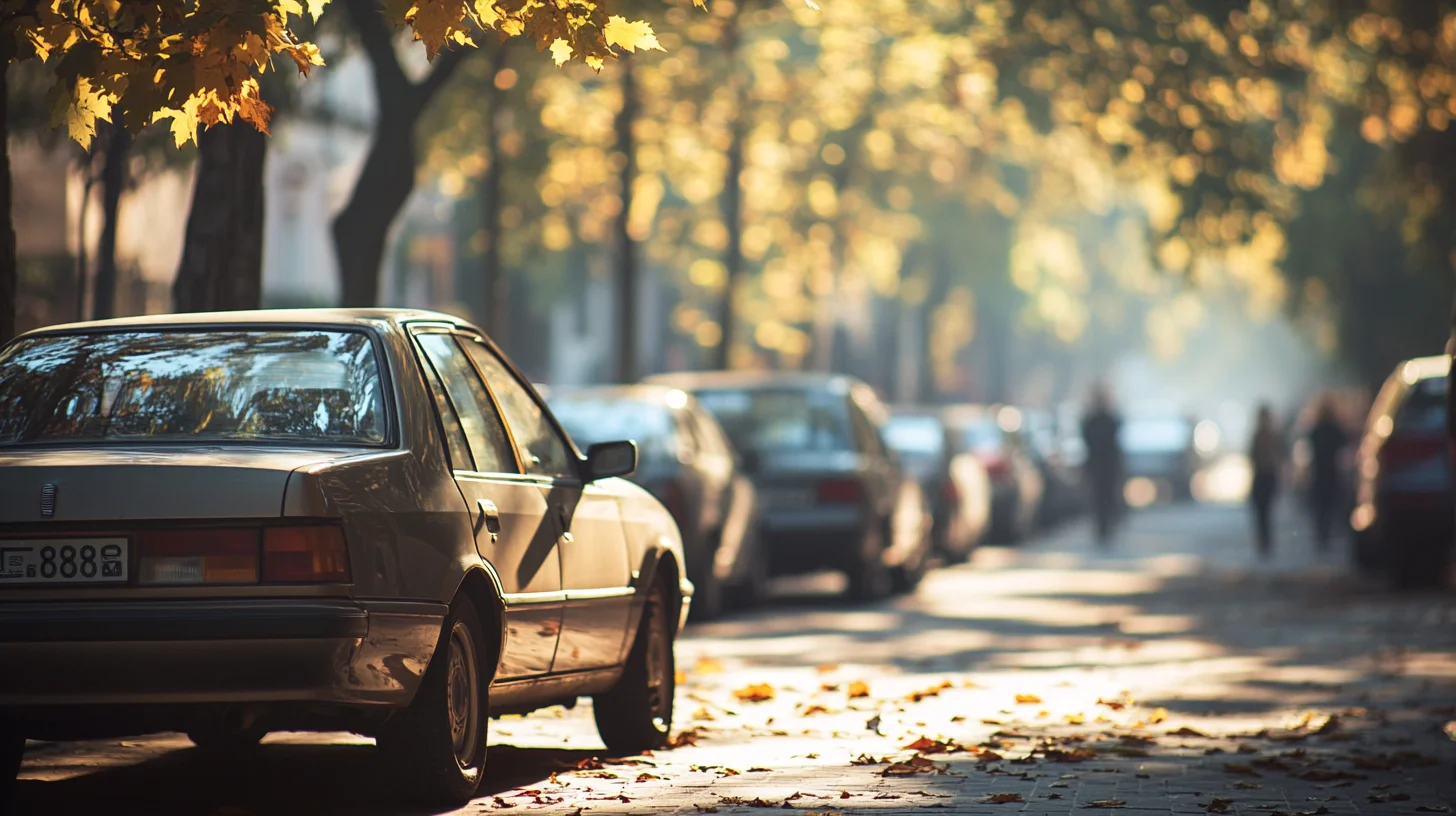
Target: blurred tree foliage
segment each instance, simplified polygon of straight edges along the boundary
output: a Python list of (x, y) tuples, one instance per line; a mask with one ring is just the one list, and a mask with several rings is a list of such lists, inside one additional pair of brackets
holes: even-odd
[[(669, 4), (657, 35), (666, 52), (633, 60), (640, 97), (628, 222), (649, 270), (677, 291), (670, 323), (687, 356), (677, 364), (834, 368), (872, 376), (881, 387), (906, 389), (892, 364), (908, 336), (923, 344), (929, 375), (911, 388), (920, 395), (1008, 396), (1018, 359), (1093, 350), (1106, 365), (1114, 349), (1140, 343), (1154, 354), (1176, 355), (1209, 316), (1209, 303), (1236, 297), (1252, 320), (1289, 314), (1317, 346), (1343, 359), (1362, 380), (1380, 379), (1397, 358), (1439, 350), (1451, 302), (1456, 157), (1449, 124), (1456, 111), (1456, 10), (1441, 0), (844, 0), (819, 6), (799, 1), (710, 0), (706, 16)], [(601, 74), (513, 72), (511, 126), (533, 153), (507, 156), (499, 181), (513, 228), (501, 238), (505, 267), (530, 278), (547, 303), (596, 259), (616, 252), (609, 227), (624, 205), (611, 121), (622, 105), (613, 68)], [(494, 160), (460, 125), (445, 125), (431, 140), (429, 171), (449, 189), (468, 190)], [(439, 119), (457, 123), (481, 97), (479, 89), (452, 96)]]

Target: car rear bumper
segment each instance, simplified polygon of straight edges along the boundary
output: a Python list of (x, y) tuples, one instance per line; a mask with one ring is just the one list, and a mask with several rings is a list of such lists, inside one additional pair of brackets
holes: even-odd
[(763, 515), (761, 533), (770, 572), (775, 575), (790, 575), (825, 569), (846, 569), (856, 562), (866, 527), (864, 510), (858, 506), (846, 505), (770, 511)]
[(310, 701), (366, 705), (406, 705), (413, 697), (438, 640), (448, 606), (434, 602), (362, 601), (319, 599), (246, 599), (221, 601), (119, 601), (60, 603), (0, 603), (0, 707), (45, 705)]

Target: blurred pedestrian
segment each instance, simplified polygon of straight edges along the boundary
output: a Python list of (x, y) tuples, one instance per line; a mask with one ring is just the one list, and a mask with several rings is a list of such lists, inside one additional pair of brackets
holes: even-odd
[(1121, 507), (1123, 480), (1123, 457), (1119, 439), (1122, 418), (1112, 408), (1110, 396), (1104, 386), (1099, 385), (1094, 388), (1090, 407), (1082, 422), (1082, 433), (1086, 450), (1085, 479), (1090, 489), (1097, 539), (1100, 546), (1108, 547)]
[(1281, 435), (1276, 425), (1272, 408), (1267, 402), (1259, 407), (1249, 454), (1253, 475), (1250, 499), (1253, 510), (1258, 551), (1261, 557), (1266, 559), (1272, 554), (1272, 510), (1277, 491), (1279, 473), (1284, 457)]
[(1340, 467), (1341, 457), (1349, 441), (1349, 437), (1337, 414), (1333, 395), (1325, 394), (1319, 400), (1316, 419), (1308, 434), (1311, 455), (1310, 497), (1318, 548), (1322, 552), (1327, 551), (1335, 521), (1342, 507), (1343, 481)]

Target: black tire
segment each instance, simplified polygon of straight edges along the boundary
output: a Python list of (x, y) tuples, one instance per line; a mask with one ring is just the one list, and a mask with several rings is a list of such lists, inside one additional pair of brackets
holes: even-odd
[(442, 629), (440, 641), (412, 704), (390, 718), (378, 737), (378, 745), (390, 763), (400, 773), (402, 786), (412, 801), (435, 806), (457, 807), (471, 799), (480, 785), (485, 771), (489, 713), (487, 694), (492, 670), (482, 662), (487, 654), (483, 624), (471, 601), (462, 594), (455, 599)]
[(644, 605), (641, 622), (622, 676), (611, 690), (593, 697), (594, 716), (600, 737), (610, 753), (616, 756), (630, 756), (667, 747), (672, 723), (675, 688), (675, 661), (673, 648), (678, 621), (668, 591), (661, 582), (656, 582)]
[(912, 593), (916, 589), (926, 573), (926, 558), (922, 556), (914, 565), (904, 565), (896, 568), (891, 572), (892, 585), (891, 590), (893, 594), (899, 595)]
[(0, 813), (6, 812), (8, 802), (22, 764), (25, 750), (25, 737), (0, 727)]
[(1398, 589), (1440, 588), (1446, 585), (1450, 569), (1450, 554), (1447, 542), (1431, 537), (1409, 536), (1400, 542), (1394, 573), (1394, 584)]
[(846, 598), (855, 601), (874, 601), (886, 597), (893, 590), (893, 580), (890, 570), (884, 562), (883, 526), (875, 522), (861, 539), (856, 560), (847, 571), (848, 583)]
[(268, 730), (255, 724), (247, 727), (235, 727), (220, 723), (196, 727), (187, 732), (188, 737), (200, 752), (211, 754), (233, 754), (245, 752), (257, 747), (262, 738), (267, 735)]

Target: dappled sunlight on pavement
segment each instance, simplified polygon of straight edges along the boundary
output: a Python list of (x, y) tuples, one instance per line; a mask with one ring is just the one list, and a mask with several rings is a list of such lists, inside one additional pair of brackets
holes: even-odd
[[(678, 647), (677, 727), (681, 748), (624, 761), (605, 758), (591, 723), (590, 704), (494, 721), (492, 766), (482, 798), (461, 813), (519, 808), (554, 813), (732, 812), (766, 806), (828, 812), (897, 812), (933, 807), (960, 813), (1004, 812), (1067, 813), (1097, 804), (1156, 812), (1303, 813), (1412, 813), (1456, 802), (1455, 744), (1439, 733), (1456, 701), (1456, 598), (1444, 592), (1399, 597), (1345, 572), (1342, 553), (1317, 554), (1290, 517), (1273, 561), (1256, 563), (1241, 508), (1189, 505), (1140, 511), (1109, 552), (1097, 551), (1086, 528), (1074, 525), (1019, 548), (984, 548), (969, 565), (932, 572), (914, 595), (867, 606), (840, 601), (837, 578), (817, 577), (780, 582), (777, 604), (690, 629)], [(259, 758), (278, 773), (252, 790), (221, 784), (187, 801), (239, 807), (238, 813), (290, 810), (279, 790), (313, 768), (321, 778), (356, 781), (358, 790), (329, 805), (311, 795), (297, 812), (393, 812), (368, 768), (373, 751), (346, 735), (271, 735)], [(22, 796), (53, 804), (84, 795), (88, 767), (123, 793), (110, 804), (146, 801), (142, 780), (199, 762), (181, 738), (164, 736), (102, 745), (46, 746), (27, 761), (26, 780), (72, 780), (24, 785)], [(1206, 811), (1215, 796), (1230, 800), (1225, 810)]]

